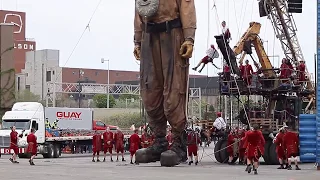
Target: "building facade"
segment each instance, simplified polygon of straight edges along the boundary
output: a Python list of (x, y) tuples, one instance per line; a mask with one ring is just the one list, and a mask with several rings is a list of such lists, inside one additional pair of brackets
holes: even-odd
[(23, 68), (24, 70), (25, 66), (26, 56), (26, 52), (32, 51), (36, 50), (36, 43), (33, 39), (27, 38), (26, 37), (26, 13), (24, 12), (12, 11), (0, 10), (0, 23), (8, 23), (13, 25), (13, 32), (14, 45), (13, 43), (14, 49), (13, 56), (15, 71), (16, 73), (20, 73)]

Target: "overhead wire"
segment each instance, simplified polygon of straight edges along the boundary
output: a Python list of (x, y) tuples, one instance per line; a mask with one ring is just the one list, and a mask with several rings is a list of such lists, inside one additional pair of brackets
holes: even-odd
[[(100, 0), (95, 9), (88, 22), (83, 32), (77, 42), (71, 53), (69, 57), (64, 65), (65, 66), (70, 59), (74, 52), (76, 48), (80, 42), (84, 34), (89, 27), (92, 19), (93, 19), (94, 16), (96, 12), (102, 1), (103, 0)], [(35, 112), (32, 117), (34, 117), (34, 116), (42, 106), (39, 106), (35, 111)], [(62, 71), (62, 69), (57, 76), (57, 77), (54, 82), (56, 82), (59, 76), (61, 75)], [(49, 96), (49, 94), (46, 95)], [(55, 87), (55, 84), (54, 85)]]
[[(90, 18), (83, 31), (76, 43), (69, 56), (63, 66), (64, 66), (68, 63), (72, 56), (74, 52), (78, 46), (84, 35), (87, 30), (90, 30), (90, 25), (93, 18), (100, 5), (102, 1), (103, 0), (99, 0), (99, 1), (92, 14), (90, 17)], [(57, 80), (60, 76), (62, 72), (62, 70), (61, 70), (56, 77), (56, 80), (54, 81), (58, 81)]]

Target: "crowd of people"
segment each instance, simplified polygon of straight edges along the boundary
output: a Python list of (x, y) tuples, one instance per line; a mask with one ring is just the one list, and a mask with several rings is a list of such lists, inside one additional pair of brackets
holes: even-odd
[[(295, 69), (289, 60), (283, 57), (281, 66), (280, 66), (279, 70), (273, 69), (279, 74), (278, 78), (280, 79), (283, 84), (290, 84), (292, 83), (296, 85), (304, 85), (307, 79), (306, 76), (306, 68), (305, 61), (301, 60)], [(255, 85), (256, 83), (261, 84), (262, 83), (259, 81), (259, 77), (263, 77), (263, 72), (259, 66), (255, 61), (254, 63), (256, 68), (255, 72), (251, 64), (249, 64), (249, 60), (245, 60), (245, 64), (243, 66), (242, 62), (239, 66), (240, 74), (246, 85), (249, 86), (253, 85), (253, 80), (254, 80)], [(223, 73), (222, 73), (224, 82), (225, 81), (230, 81), (231, 77), (230, 78), (231, 75), (230, 68), (227, 63), (224, 63)], [(255, 81), (253, 77), (257, 77), (257, 81), (256, 79)]]
[[(264, 153), (265, 140), (260, 130), (258, 125), (254, 125), (251, 130), (240, 129), (236, 127), (230, 131), (227, 140), (227, 151), (229, 155), (228, 163), (233, 164), (234, 157), (239, 157), (239, 164), (247, 164), (246, 171), (250, 174), (252, 170), (256, 175), (259, 164), (259, 159)], [(124, 135), (119, 128), (116, 133), (112, 133), (108, 127), (102, 135), (101, 132), (97, 131), (92, 140), (93, 150), (93, 155), (92, 162), (100, 162), (99, 156), (101, 151), (103, 151), (103, 162), (107, 161), (106, 160), (107, 153), (109, 153), (110, 161), (113, 162), (113, 150), (115, 147), (116, 157), (116, 161), (119, 161), (119, 155), (120, 153), (123, 161), (125, 161), (124, 154)], [(292, 170), (291, 162), (295, 162), (295, 170), (300, 170), (297, 159), (299, 142), (298, 139), (298, 135), (294, 132), (288, 129), (288, 126), (285, 126), (280, 129), (278, 134), (275, 136), (273, 141), (276, 146), (276, 152), (281, 166), (277, 169), (285, 169)], [(137, 150), (141, 148), (147, 148), (154, 143), (154, 136), (145, 129), (141, 137), (138, 134), (138, 129), (135, 129), (129, 140), (130, 163), (134, 165), (133, 158)], [(198, 147), (202, 142), (200, 137), (202, 133), (187, 128), (187, 148), (189, 160), (188, 165), (195, 163), (196, 166), (199, 162), (198, 157)], [(32, 129), (30, 134), (27, 137), (27, 153), (31, 154), (29, 161), (30, 165), (35, 165), (33, 161), (34, 158), (37, 154), (37, 138), (34, 134), (36, 130)], [(10, 135), (11, 139), (10, 147), (14, 152), (12, 156), (9, 160), (13, 163), (19, 163), (16, 159), (19, 150), (18, 147), (18, 137), (22, 138), (23, 134), (18, 134), (14, 126), (10, 128), (12, 131)], [(217, 113), (217, 118), (214, 124), (215, 131), (226, 131), (226, 121), (221, 117), (221, 113)], [(166, 138), (169, 144), (167, 149), (170, 149), (173, 142), (171, 129), (169, 127)]]
[[(233, 164), (234, 157), (239, 157), (239, 164), (247, 164), (246, 171), (249, 173), (254, 172), (254, 174), (258, 174), (259, 160), (264, 153), (265, 144), (265, 140), (260, 130), (258, 125), (253, 125), (253, 128), (250, 130), (241, 129), (237, 128), (232, 129), (228, 136), (227, 143), (228, 141), (227, 151), (229, 155), (229, 159), (228, 163)], [(288, 128), (288, 126), (285, 126), (280, 129), (278, 134), (274, 138), (273, 142), (276, 146), (276, 152), (281, 166), (277, 169), (285, 169), (292, 170), (291, 162), (295, 162), (295, 170), (301, 170), (298, 165), (298, 159), (297, 161), (299, 143), (298, 136), (295, 132)]]

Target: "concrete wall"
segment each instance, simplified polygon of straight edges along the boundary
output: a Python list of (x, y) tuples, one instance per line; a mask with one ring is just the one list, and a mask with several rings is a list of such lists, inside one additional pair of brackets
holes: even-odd
[(28, 88), (33, 93), (40, 96), (40, 98), (44, 101), (48, 90), (47, 86), (47, 82), (62, 82), (62, 78), (61, 69), (59, 66), (59, 50), (51, 50), (45, 49), (47, 50), (39, 50), (26, 53), (26, 60), (25, 69), (23, 69), (21, 73), (17, 75), (17, 78), (26, 78), (20, 81), (25, 83), (26, 85), (20, 84), (20, 88), (24, 86)]
[(129, 113), (140, 113), (140, 109), (130, 109), (114, 108), (109, 109), (105, 108), (94, 108), (94, 119), (99, 119), (103, 120), (104, 119), (118, 114)]

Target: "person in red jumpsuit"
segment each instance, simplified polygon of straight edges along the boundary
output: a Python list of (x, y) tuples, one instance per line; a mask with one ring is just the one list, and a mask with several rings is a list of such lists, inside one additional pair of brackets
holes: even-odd
[(230, 81), (231, 75), (230, 68), (231, 67), (227, 65), (229, 64), (225, 63), (224, 66), (223, 71), (223, 75), (224, 81)]
[(10, 149), (14, 152), (12, 156), (9, 160), (13, 163), (18, 163), (20, 162), (16, 161), (16, 157), (19, 152), (18, 143), (17, 145), (18, 141), (18, 137), (20, 137), (21, 138), (23, 134), (24, 130), (23, 130), (21, 135), (18, 135), (18, 132), (16, 131), (16, 127), (14, 126), (11, 127), (10, 140), (11, 140), (10, 143)]
[(130, 155), (130, 161), (131, 159), (130, 163), (133, 164), (133, 157), (138, 149), (139, 149), (140, 139), (139, 134), (138, 136), (138, 131), (136, 128), (134, 131), (134, 135), (133, 133), (130, 137), (130, 149), (129, 147)]
[[(248, 133), (247, 134), (247, 163), (248, 161), (247, 169), (246, 169), (248, 173), (251, 173), (253, 167), (254, 174), (258, 174), (257, 171), (257, 170), (259, 166), (259, 158), (264, 154), (264, 150), (265, 140), (263, 136), (261, 131), (259, 131), (259, 126), (255, 124), (253, 127), (253, 130)], [(252, 168), (252, 164), (253, 162), (253, 166)]]
[(245, 152), (246, 148), (244, 144), (244, 139), (243, 139), (245, 136), (246, 131), (242, 129), (241, 128), (238, 132), (238, 136), (240, 140), (239, 145), (239, 164), (243, 164), (245, 160)]
[(27, 153), (30, 153), (31, 156), (29, 161), (30, 165), (35, 165), (33, 161), (33, 160), (37, 154), (37, 137), (35, 135), (35, 128), (34, 130), (32, 127), (31, 132), (27, 137), (27, 142), (28, 144), (27, 149)]
[(168, 149), (170, 149), (173, 142), (172, 134), (172, 130), (170, 128), (166, 137), (167, 140), (169, 144), (168, 147)]
[(124, 156), (124, 135), (118, 127), (117, 131), (114, 136), (115, 145), (117, 154), (117, 162), (118, 160), (118, 156), (121, 151), (122, 156), (122, 160), (123, 162), (125, 161)]
[(291, 162), (294, 161), (296, 168), (296, 170), (301, 170), (298, 165), (297, 157), (298, 155), (298, 151), (299, 143), (298, 134), (290, 130), (289, 131), (285, 129), (286, 130), (284, 135), (283, 138), (283, 147), (286, 154), (286, 156), (288, 159), (288, 170), (292, 170)]
[(245, 66), (243, 68), (243, 79), (247, 85), (251, 85), (251, 81), (253, 70), (252, 66), (249, 64), (249, 60), (246, 60), (245, 62)]
[(96, 131), (94, 135), (93, 136), (92, 142), (93, 146), (92, 151), (93, 149), (93, 157), (92, 162), (95, 162), (95, 155), (97, 155), (97, 162), (100, 162), (99, 157), (99, 156), (101, 149), (102, 142), (101, 138), (101, 134)]
[(236, 130), (231, 130), (228, 136), (227, 141), (227, 151), (229, 155), (229, 157), (228, 164), (230, 165), (232, 164), (232, 160), (233, 160), (237, 152), (234, 152), (234, 146), (237, 141)]
[(151, 141), (153, 139), (151, 139), (152, 137), (148, 135), (147, 129), (144, 129), (144, 132), (141, 136), (141, 147), (143, 148), (147, 148), (151, 145)]
[(107, 161), (105, 160), (107, 152), (109, 152), (110, 156), (110, 161), (113, 162), (112, 155), (113, 142), (114, 136), (112, 132), (111, 132), (109, 127), (108, 126), (106, 130), (103, 134), (104, 150), (104, 157), (103, 162)]
[[(283, 128), (281, 128), (273, 141), (276, 146), (276, 150), (277, 156), (279, 160), (280, 164), (280, 168), (279, 166), (278, 169), (287, 169), (288, 167), (287, 160), (284, 149), (283, 144), (283, 138), (285, 134), (285, 129)], [(284, 167), (284, 165), (286, 162), (286, 167)]]
[(298, 77), (299, 83), (303, 85), (306, 80), (305, 73), (306, 69), (305, 62), (302, 60), (301, 60), (297, 68), (298, 73)]
[(198, 134), (196, 133), (192, 130), (188, 133), (187, 140), (188, 149), (189, 163), (190, 166), (193, 162), (193, 155), (195, 158), (195, 165), (199, 164), (198, 163), (198, 155), (197, 157), (198, 146), (201, 142), (201, 141)]
[(289, 67), (287, 63), (285, 58), (283, 58), (282, 61), (282, 63), (280, 67), (280, 80), (281, 78), (283, 82), (286, 82), (289, 77), (288, 76)]
[(244, 67), (243, 62), (240, 62), (239, 68), (241, 77), (243, 78), (244, 74)]

